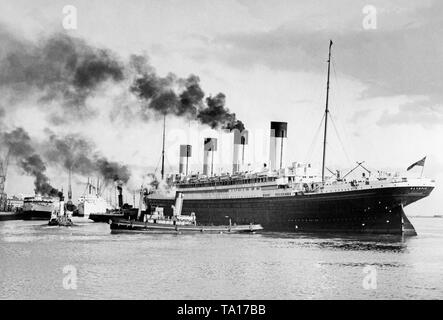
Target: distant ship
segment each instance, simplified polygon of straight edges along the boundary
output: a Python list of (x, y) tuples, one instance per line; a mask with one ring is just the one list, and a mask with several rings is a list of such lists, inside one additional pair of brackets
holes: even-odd
[(114, 209), (114, 208), (101, 194), (100, 186), (97, 180), (97, 186), (95, 186), (88, 180), (84, 194), (79, 198), (79, 202), (76, 210), (74, 216), (84, 217), (88, 219), (91, 214), (98, 214), (105, 213), (109, 210)]
[(49, 220), (51, 216), (52, 211), (53, 211), (57, 201), (53, 197), (37, 195), (33, 197), (24, 197), (23, 204), (23, 210), (22, 215), (23, 219), (27, 219), (32, 220), (32, 219), (45, 220)]
[(89, 219), (95, 222), (108, 222), (113, 219), (122, 218), (132, 218), (132, 219), (136, 217), (138, 213), (138, 209), (128, 204), (123, 202), (122, 186), (117, 186), (118, 196), (118, 208), (107, 209), (104, 211), (91, 213), (89, 216)]
[[(168, 178), (168, 187), (156, 189), (145, 197), (146, 206), (164, 208), (165, 215), (172, 216), (174, 202), (178, 193), (183, 195), (183, 214), (189, 215), (194, 212), (199, 223), (219, 225), (225, 224), (228, 218), (238, 224), (252, 223), (261, 224), (266, 231), (318, 232), (333, 233), (367, 233), (416, 235), (416, 231), (405, 214), (404, 207), (429, 195), (436, 185), (434, 180), (379, 173), (376, 177), (359, 163), (357, 164), (368, 172), (357, 179), (347, 179), (349, 173), (343, 176), (338, 172), (329, 176), (325, 176), (326, 149), (331, 51), (332, 41), (329, 46), (329, 52), (322, 164), (321, 175), (315, 174), (309, 164), (294, 163), (287, 168), (283, 167), (283, 158), (286, 151), (287, 129), (287, 122), (270, 122), (270, 163), (259, 172), (241, 171), (243, 157), (248, 138), (247, 132), (234, 132), (234, 154), (232, 174), (214, 175), (212, 160), (217, 149), (217, 140), (213, 138), (204, 138), (204, 151), (203, 174), (190, 175), (184, 169), (190, 156), (190, 145), (182, 145), (180, 151), (180, 173)], [(162, 160), (161, 176), (164, 181), (164, 160)], [(163, 132), (163, 148), (162, 159), (164, 159), (164, 125)]]
[(105, 199), (98, 195), (84, 195), (79, 198), (78, 211), (77, 216), (82, 217), (89, 218), (91, 214), (104, 213), (108, 210), (113, 208)]

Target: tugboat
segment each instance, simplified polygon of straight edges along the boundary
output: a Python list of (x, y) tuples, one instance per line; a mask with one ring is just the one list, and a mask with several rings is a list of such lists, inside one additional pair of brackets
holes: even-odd
[(68, 202), (65, 206), (63, 192), (59, 192), (58, 197), (59, 195), (59, 207), (58, 209), (54, 209), (51, 214), (51, 218), (48, 223), (49, 226), (73, 226), (73, 223), (71, 219), (73, 213), (74, 207), (71, 201), (71, 204)]
[(173, 216), (164, 216), (162, 207), (155, 207), (152, 211), (150, 205), (141, 218), (143, 193), (141, 192), (140, 203), (136, 220), (126, 219), (111, 219), (110, 226), (112, 233), (129, 232), (169, 233), (220, 233), (254, 233), (264, 229), (261, 225), (257, 224), (241, 225), (232, 224), (230, 217), (226, 216), (229, 220), (229, 225), (220, 225), (216, 226), (202, 225), (197, 225), (195, 214), (193, 212), (189, 215), (181, 215), (183, 203), (183, 193), (177, 193), (175, 205), (172, 206), (173, 212)]
[(95, 222), (103, 222), (108, 223), (110, 220), (118, 218), (124, 218), (133, 219), (137, 216), (138, 210), (127, 203), (123, 203), (122, 185), (117, 186), (118, 194), (118, 208), (114, 209), (108, 209), (104, 212), (98, 212), (89, 214), (89, 219)]
[(89, 216), (92, 214), (97, 215), (104, 214), (108, 211), (116, 208), (103, 196), (103, 191), (98, 179), (95, 187), (88, 179), (85, 190), (83, 194), (79, 199), (78, 209), (74, 211), (74, 216), (82, 217), (89, 220)]

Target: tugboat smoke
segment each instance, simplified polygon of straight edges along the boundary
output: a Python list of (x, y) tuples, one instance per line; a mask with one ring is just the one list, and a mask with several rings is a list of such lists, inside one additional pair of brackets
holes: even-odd
[(46, 167), (41, 157), (36, 152), (32, 144), (31, 138), (23, 128), (17, 128), (17, 129), (2, 134), (2, 142), (8, 148), (8, 156), (17, 160), (17, 164), (25, 173), (34, 177), (35, 194), (54, 196), (58, 195), (58, 190), (51, 185), (48, 178), (45, 173)]
[(131, 176), (129, 168), (126, 166), (109, 160), (98, 152), (93, 144), (85, 139), (76, 135), (71, 134), (64, 136), (58, 136), (53, 133), (49, 133), (49, 138), (46, 144), (47, 148), (45, 154), (49, 162), (62, 167), (67, 170), (71, 170), (71, 172), (83, 175), (100, 175), (106, 184), (115, 182), (119, 184), (126, 184)]
[(4, 45), (4, 53), (0, 52), (0, 86), (2, 90), (8, 90), (14, 98), (8, 104), (28, 97), (35, 94), (38, 104), (43, 105), (55, 102), (62, 107), (62, 116), (57, 117), (58, 124), (63, 120), (68, 121), (70, 117), (78, 118), (90, 116), (94, 112), (86, 107), (86, 99), (93, 95), (96, 89), (104, 82), (110, 80), (118, 82), (124, 79), (124, 67), (110, 51), (92, 47), (82, 40), (59, 33), (37, 43), (32, 43), (15, 37), (0, 27), (0, 40)]

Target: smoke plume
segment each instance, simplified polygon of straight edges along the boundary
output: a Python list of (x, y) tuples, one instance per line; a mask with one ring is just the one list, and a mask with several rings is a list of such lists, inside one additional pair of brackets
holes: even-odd
[(18, 165), (25, 173), (34, 177), (35, 193), (43, 195), (56, 196), (59, 191), (50, 185), (48, 177), (45, 175), (46, 167), (41, 157), (36, 152), (32, 144), (31, 138), (23, 128), (18, 128), (16, 129), (2, 134), (2, 141), (8, 150), (8, 156), (15, 159)]
[[(225, 106), (225, 95), (220, 93), (215, 96), (206, 98), (198, 76), (192, 74), (186, 78), (180, 78), (171, 73), (164, 77), (159, 76), (144, 55), (131, 55), (127, 64), (121, 62), (117, 55), (106, 49), (93, 47), (81, 39), (72, 37), (63, 33), (58, 33), (34, 43), (16, 37), (0, 25), (0, 40), (5, 46), (0, 52), (0, 88), (8, 93), (12, 100), (7, 104), (13, 104), (33, 94), (37, 95), (37, 103), (46, 109), (54, 123), (58, 124), (93, 116), (98, 111), (87, 106), (87, 99), (95, 95), (102, 84), (108, 81), (124, 84), (126, 79), (130, 81), (128, 92), (135, 94), (140, 103), (140, 111), (137, 115), (143, 120), (148, 120), (150, 111), (160, 115), (172, 115), (193, 119), (214, 129), (223, 129), (244, 128), (243, 124)], [(60, 107), (55, 110), (49, 110), (46, 106), (52, 104)]]
[(142, 121), (149, 121), (152, 115), (168, 115), (195, 120), (214, 129), (244, 130), (244, 125), (226, 106), (226, 96), (222, 93), (212, 96), (206, 96), (200, 84), (200, 78), (193, 74), (181, 79), (171, 72), (163, 77), (158, 75), (145, 55), (133, 55), (123, 62), (118, 56), (109, 50), (92, 46), (83, 40), (60, 32), (37, 42), (31, 42), (16, 36), (0, 25), (0, 108), (0, 124), (9, 123), (8, 114), (18, 107), (35, 106), (57, 124), (63, 124), (65, 135), (61, 136), (48, 132), (47, 141), (41, 144), (43, 158), (36, 152), (37, 148), (26, 131), (22, 127), (8, 132), (0, 132), (0, 136), (10, 155), (25, 173), (35, 177), (35, 192), (46, 195), (56, 195), (58, 191), (50, 185), (46, 172), (46, 164), (65, 169), (84, 176), (91, 175), (100, 175), (106, 183), (114, 182), (125, 184), (130, 180), (130, 171), (128, 167), (117, 162), (108, 160), (90, 141), (75, 134), (68, 134), (78, 121), (94, 120), (95, 113), (114, 111), (92, 104), (97, 100), (89, 99), (101, 93), (103, 89), (117, 89), (123, 92), (118, 102), (120, 111), (109, 115), (109, 119), (119, 118), (125, 121), (128, 114), (133, 115)]
[(222, 93), (220, 93), (215, 96), (206, 98), (207, 107), (201, 110), (200, 111), (197, 116), (201, 123), (207, 124), (212, 128), (218, 128), (222, 123), (222, 128), (230, 130), (237, 129), (241, 131), (245, 130), (244, 124), (239, 120), (237, 120), (235, 114), (229, 112), (229, 109), (225, 109), (225, 95)]
[(93, 143), (77, 135), (69, 134), (65, 136), (58, 136), (54, 133), (48, 132), (49, 136), (48, 142), (46, 146), (47, 149), (45, 153), (46, 157), (50, 163), (71, 171), (71, 172), (83, 175), (100, 175), (105, 183), (116, 182), (120, 184), (126, 184), (130, 178), (130, 169), (126, 166), (109, 160), (97, 151)]
[[(144, 113), (150, 110), (162, 115), (173, 115), (193, 119), (214, 129), (226, 129), (231, 130), (235, 129), (244, 130), (244, 126), (242, 122), (236, 119), (236, 115), (229, 110), (225, 105), (226, 96), (221, 92), (214, 97), (207, 97), (205, 102), (204, 100), (205, 95), (200, 86), (200, 80), (198, 76), (192, 75), (185, 79), (179, 78), (171, 73), (164, 77), (159, 77), (156, 73), (153, 67), (150, 66), (146, 57), (133, 55), (131, 64), (136, 72), (136, 75), (130, 89), (140, 100), (143, 108)], [(144, 119), (149, 117), (145, 113)]]
[(55, 102), (63, 108), (59, 120), (67, 116), (79, 118), (91, 115), (92, 111), (86, 107), (86, 101), (88, 97), (92, 96), (99, 86), (107, 80), (120, 81), (124, 79), (124, 67), (110, 51), (104, 49), (94, 48), (81, 39), (71, 37), (62, 33), (56, 34), (37, 43), (32, 43), (15, 38), (4, 30), (0, 30), (0, 42), (6, 41), (4, 52), (0, 57), (0, 87), (13, 93), (14, 99), (22, 99), (31, 94), (37, 94), (38, 103), (42, 105)]

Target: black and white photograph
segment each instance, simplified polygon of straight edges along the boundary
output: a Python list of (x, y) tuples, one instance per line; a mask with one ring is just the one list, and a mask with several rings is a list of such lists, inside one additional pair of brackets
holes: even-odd
[(443, 290), (443, 2), (436, 0), (130, 0), (0, 0), (0, 300), (128, 300), (175, 301), (176, 305), (163, 309), (179, 319), (245, 316), (262, 319), (273, 317), (272, 301), (329, 300), (442, 300)]

